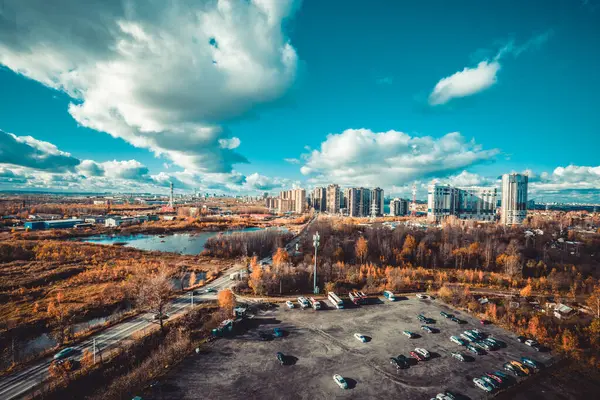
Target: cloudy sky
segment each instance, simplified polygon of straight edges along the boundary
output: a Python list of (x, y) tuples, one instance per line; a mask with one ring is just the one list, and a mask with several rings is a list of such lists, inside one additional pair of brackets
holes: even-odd
[(383, 187), (388, 194), (407, 195), (414, 181), (424, 199), (426, 185), (435, 180), (462, 185), (495, 185), (502, 172), (527, 172), (530, 176), (530, 197), (540, 200), (600, 202), (600, 73), (600, 0), (460, 1), (434, 0), (405, 1), (361, 0), (298, 1), (288, 0), (149, 0), (142, 3), (130, 0), (3, 0), (0, 6), (0, 190), (140, 191), (161, 192), (173, 181), (181, 191), (256, 193), (295, 186), (310, 187), (327, 183)]

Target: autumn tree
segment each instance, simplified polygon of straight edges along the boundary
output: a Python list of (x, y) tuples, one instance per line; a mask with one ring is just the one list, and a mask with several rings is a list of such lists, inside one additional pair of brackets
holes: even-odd
[(85, 349), (82, 354), (82, 356), (80, 360), (81, 368), (85, 369), (90, 367), (93, 366), (94, 362), (94, 358), (93, 353), (89, 349)]
[(159, 270), (157, 273), (145, 275), (140, 278), (134, 288), (135, 292), (135, 301), (136, 305), (139, 310), (153, 313), (160, 326), (161, 331), (164, 333), (164, 321), (167, 317), (166, 311), (169, 305), (171, 296), (173, 292), (173, 286), (170, 278), (164, 270)]
[(402, 249), (401, 254), (401, 255), (404, 260), (412, 260), (416, 247), (416, 242), (415, 238), (411, 235), (410, 234), (406, 236)]
[(73, 363), (68, 359), (61, 362), (52, 362), (48, 368), (48, 372), (51, 378), (69, 383), (70, 382), (73, 368)]
[(233, 293), (230, 289), (226, 289), (219, 292), (217, 298), (218, 304), (222, 311), (230, 317), (233, 313), (233, 309), (236, 305), (236, 301), (235, 297)]
[(283, 265), (289, 261), (289, 255), (287, 251), (283, 248), (279, 247), (273, 256), (273, 265), (277, 267), (278, 267)]
[(357, 241), (355, 245), (355, 254), (357, 259), (362, 263), (364, 263), (367, 257), (368, 253), (368, 242), (365, 238), (361, 236)]
[(54, 299), (49, 302), (47, 309), (48, 316), (54, 321), (55, 327), (55, 333), (56, 339), (60, 344), (73, 337), (72, 320), (73, 317), (69, 315), (69, 311), (64, 299), (64, 293), (61, 291), (56, 294)]
[(577, 357), (577, 353), (579, 349), (579, 342), (578, 337), (568, 328), (563, 331), (561, 338), (561, 348), (565, 353), (569, 353), (572, 356)]
[(526, 298), (531, 296), (532, 292), (532, 288), (530, 284), (529, 284), (522, 289), (521, 289), (520, 293), (521, 297), (525, 297)]
[(444, 300), (446, 301), (450, 299), (453, 295), (453, 291), (451, 289), (444, 285), (438, 291), (438, 296)]
[(600, 318), (600, 284), (596, 284), (593, 291), (586, 301), (586, 304), (591, 308), (595, 318)]
[(263, 276), (264, 274), (262, 268), (257, 265), (252, 268), (252, 272), (249, 277), (248, 284), (253, 291), (255, 295), (260, 295), (264, 294), (265, 290), (265, 285), (263, 281)]
[(197, 277), (195, 272), (193, 271), (192, 271), (189, 277), (188, 287), (194, 287), (196, 284)]

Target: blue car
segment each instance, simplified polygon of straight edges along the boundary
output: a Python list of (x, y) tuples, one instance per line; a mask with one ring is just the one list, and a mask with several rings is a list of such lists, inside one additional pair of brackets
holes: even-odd
[(274, 336), (278, 338), (281, 337), (283, 337), (284, 333), (284, 331), (282, 329), (278, 328), (274, 328), (273, 333)]
[(70, 347), (66, 347), (54, 355), (54, 360), (60, 360), (68, 357), (76, 351), (74, 348)]

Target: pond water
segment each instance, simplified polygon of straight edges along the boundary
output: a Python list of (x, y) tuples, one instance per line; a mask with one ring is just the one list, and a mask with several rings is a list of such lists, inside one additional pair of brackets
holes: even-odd
[(127, 247), (132, 247), (141, 250), (171, 252), (190, 255), (200, 254), (204, 249), (204, 245), (209, 238), (222, 234), (225, 235), (237, 232), (249, 232), (262, 230), (263, 228), (252, 227), (244, 229), (214, 232), (208, 232), (178, 233), (166, 235), (152, 234), (112, 235), (98, 235), (80, 239), (85, 242), (110, 245), (117, 243), (122, 244)]

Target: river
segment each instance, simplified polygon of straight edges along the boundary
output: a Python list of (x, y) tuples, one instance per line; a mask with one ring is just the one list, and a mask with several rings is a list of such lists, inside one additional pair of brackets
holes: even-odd
[(222, 234), (225, 235), (238, 232), (249, 232), (261, 230), (264, 228), (251, 227), (238, 230), (234, 230), (214, 232), (192, 232), (169, 234), (165, 235), (151, 234), (111, 235), (99, 235), (87, 237), (81, 240), (85, 242), (100, 244), (110, 245), (118, 243), (128, 247), (136, 248), (140, 250), (153, 251), (172, 252), (181, 254), (194, 255), (201, 253), (204, 249), (204, 245), (209, 238)]

